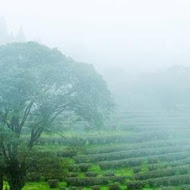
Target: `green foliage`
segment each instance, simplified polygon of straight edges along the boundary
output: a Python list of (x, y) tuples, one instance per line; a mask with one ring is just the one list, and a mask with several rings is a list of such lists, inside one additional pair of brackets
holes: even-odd
[[(9, 182), (11, 190), (20, 190), (23, 186), (25, 182), (25, 176), (28, 167), (27, 156), (27, 152), (31, 151), (33, 147), (37, 142), (43, 132), (55, 132), (57, 123), (54, 121), (63, 119), (65, 114), (71, 116), (76, 115), (75, 120), (84, 120), (88, 122), (89, 126), (98, 127), (103, 126), (103, 121), (109, 114), (113, 107), (113, 103), (112, 98), (102, 78), (94, 69), (91, 65), (76, 62), (69, 58), (65, 57), (62, 53), (55, 49), (51, 49), (45, 46), (32, 42), (25, 43), (16, 43), (0, 46), (0, 69), (1, 71), (0, 80), (0, 154), (3, 159), (5, 170), (4, 170)], [(23, 134), (30, 134), (30, 138), (22, 138)]]
[(146, 186), (147, 185), (151, 186), (152, 187), (170, 186), (174, 186), (186, 184), (190, 184), (190, 176), (188, 175), (178, 175), (180, 176), (163, 177), (159, 178), (155, 178), (139, 181), (141, 180), (133, 182), (127, 184), (128, 188), (129, 189), (140, 189)]
[(112, 177), (93, 177), (77, 178), (79, 177), (66, 178), (66, 180), (68, 184), (68, 185), (83, 186), (89, 186), (100, 185), (109, 184), (111, 182), (123, 182), (125, 178), (126, 177), (118, 176), (114, 176)]
[[(32, 183), (27, 183), (23, 189), (24, 190), (42, 190), (40, 189), (45, 190), (50, 190), (51, 189), (48, 184), (44, 182), (39, 182), (41, 183), (37, 182), (39, 183), (35, 182), (30, 182)], [(60, 190), (60, 188), (56, 188), (53, 190)]]
[(99, 189), (102, 190), (108, 190), (110, 189), (106, 186), (103, 186)]
[(166, 176), (170, 176), (186, 174), (190, 174), (190, 165), (181, 165), (183, 166), (178, 166), (170, 168), (165, 168), (157, 170), (151, 171), (141, 172), (133, 176), (137, 180), (144, 180), (152, 178), (162, 177), (163, 175)]
[(85, 173), (81, 172), (79, 174), (78, 172), (78, 177), (83, 178), (85, 177)]
[(47, 181), (53, 179), (57, 179), (62, 180), (66, 175), (68, 171), (67, 169), (69, 165), (69, 163), (65, 160), (55, 155), (48, 152), (38, 152), (35, 154), (34, 152), (30, 157), (30, 168), (27, 172), (27, 180), (30, 181), (38, 181), (43, 179), (43, 180)]
[(118, 176), (127, 176), (125, 177), (133, 176), (133, 172), (132, 168), (120, 168), (122, 169), (118, 169), (115, 171), (115, 175)]
[[(16, 43), (0, 47), (0, 69), (1, 67), (0, 86), (1, 90), (0, 95), (0, 101), (1, 121), (8, 125), (13, 118), (15, 121), (19, 118), (22, 122), (19, 127), (21, 128), (23, 124), (34, 129), (39, 122), (40, 127), (47, 129), (52, 120), (59, 114), (65, 111), (73, 111), (78, 115), (88, 121), (97, 125), (101, 125), (102, 119), (110, 110), (113, 104), (112, 105), (111, 97), (101, 76), (97, 74), (91, 65), (78, 63), (64, 56), (58, 51), (54, 49), (53, 50), (33, 42), (26, 43)], [(17, 133), (21, 131), (13, 131)], [(28, 111), (26, 116), (26, 110)]]
[(100, 172), (101, 170), (100, 166), (96, 164), (97, 165), (93, 165), (87, 170), (89, 171)]
[(141, 166), (141, 172), (147, 172), (148, 170), (148, 164), (147, 163), (143, 163)]
[(92, 190), (100, 190), (100, 186), (96, 185), (94, 186), (92, 186)]
[(50, 188), (54, 188), (58, 187), (59, 180), (55, 179), (50, 179), (52, 180), (48, 180), (48, 184)]
[(86, 177), (97, 177), (99, 173), (97, 172), (87, 172), (85, 173)]
[(114, 184), (110, 184), (109, 186), (109, 190), (121, 190), (121, 189), (119, 185), (120, 184), (115, 183)]
[(62, 157), (70, 157), (70, 158), (77, 155), (77, 150), (73, 148), (69, 147), (63, 150), (58, 152), (58, 155)]

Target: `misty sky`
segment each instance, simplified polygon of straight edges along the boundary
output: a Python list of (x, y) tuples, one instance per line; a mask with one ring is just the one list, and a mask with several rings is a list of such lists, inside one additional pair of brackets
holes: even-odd
[(0, 16), (5, 18), (8, 24), (9, 31), (16, 32), (21, 24), (28, 40), (39, 40), (43, 43), (53, 47), (58, 47), (65, 54), (72, 57), (77, 60), (94, 64), (100, 68), (106, 67), (122, 68), (129, 72), (139, 72), (150, 71), (163, 68), (172, 65), (190, 65), (190, 0), (0, 0)]

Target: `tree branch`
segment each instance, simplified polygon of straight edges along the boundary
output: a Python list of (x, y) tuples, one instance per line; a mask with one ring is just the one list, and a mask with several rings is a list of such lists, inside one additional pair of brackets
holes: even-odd
[(34, 102), (32, 101), (26, 108), (24, 114), (24, 115), (21, 122), (19, 126), (20, 130), (21, 130), (24, 125), (26, 120), (27, 120), (27, 118), (29, 115)]
[(3, 123), (4, 124), (6, 124), (8, 128), (10, 128), (10, 124), (7, 119), (9, 110), (5, 108), (5, 113), (0, 112), (1, 120)]
[(61, 114), (65, 109), (66, 111), (66, 107), (72, 104), (70, 103), (69, 103), (65, 105), (58, 111), (57, 111), (50, 121), (49, 123), (51, 124), (56, 118), (59, 114)]
[(37, 140), (37, 136), (39, 129), (40, 131), (40, 126), (38, 129), (37, 127), (44, 121), (39, 121), (39, 122), (35, 124), (32, 128), (30, 140), (28, 145), (29, 149), (32, 149), (34, 144)]

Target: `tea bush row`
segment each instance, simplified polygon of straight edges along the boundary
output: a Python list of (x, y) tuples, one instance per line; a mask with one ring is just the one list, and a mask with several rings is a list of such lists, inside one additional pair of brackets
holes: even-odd
[(122, 159), (131, 158), (143, 157), (147, 156), (158, 155), (168, 153), (178, 152), (185, 151), (190, 151), (190, 147), (186, 145), (187, 146), (182, 147), (182, 146), (167, 147), (151, 148), (136, 150), (137, 149), (126, 151), (122, 151), (118, 152), (108, 153), (97, 154), (85, 156), (78, 156), (74, 157), (76, 163), (88, 163), (100, 161), (109, 161)]

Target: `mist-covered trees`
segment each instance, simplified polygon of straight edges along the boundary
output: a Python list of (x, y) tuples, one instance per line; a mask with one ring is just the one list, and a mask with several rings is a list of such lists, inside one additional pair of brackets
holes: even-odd
[[(168, 110), (173, 110), (186, 108), (190, 106), (189, 95), (190, 97), (190, 67), (186, 66), (174, 66), (161, 71), (154, 72), (144, 73), (137, 75), (131, 76), (126, 72), (120, 74), (119, 72), (114, 72), (114, 81), (110, 86), (112, 90), (114, 96), (119, 107), (124, 110), (128, 109), (133, 110), (151, 109)], [(112, 81), (111, 78), (113, 74), (109, 74), (111, 75), (107, 77), (107, 81)]]
[[(56, 118), (65, 112), (74, 114), (96, 126), (102, 126), (103, 120), (109, 113), (113, 105), (111, 96), (101, 76), (95, 71), (91, 65), (77, 63), (71, 59), (66, 57), (56, 49), (51, 49), (33, 42), (26, 43), (16, 43), (3, 46), (0, 47), (0, 135), (0, 151), (4, 164), (4, 174), (7, 177), (11, 190), (19, 190), (25, 185), (25, 175), (28, 168), (27, 161), (28, 151), (31, 151), (33, 147), (44, 131), (52, 131), (54, 126), (54, 122)], [(23, 141), (22, 136), (24, 130), (28, 140)]]
[(19, 29), (19, 30), (17, 34), (10, 33), (8, 30), (7, 24), (5, 19), (4, 18), (0, 18), (0, 45), (13, 42), (23, 42), (27, 41), (25, 39), (25, 35), (21, 26)]

